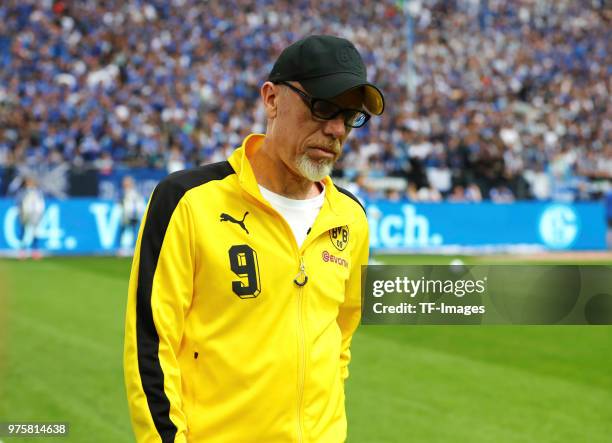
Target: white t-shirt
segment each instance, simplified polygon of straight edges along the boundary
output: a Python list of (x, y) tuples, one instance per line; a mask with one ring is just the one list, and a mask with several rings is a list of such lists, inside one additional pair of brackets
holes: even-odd
[(45, 202), (44, 197), (41, 191), (37, 189), (26, 189), (23, 194), (20, 206), (20, 208), (22, 223), (27, 224), (38, 224), (44, 213), (45, 207)]
[(314, 198), (301, 200), (291, 199), (275, 193), (259, 185), (262, 195), (271, 205), (276, 210), (282, 215), (292, 229), (298, 248), (302, 245), (320, 210), (324, 201), (325, 187), (322, 183), (323, 188), (322, 192)]

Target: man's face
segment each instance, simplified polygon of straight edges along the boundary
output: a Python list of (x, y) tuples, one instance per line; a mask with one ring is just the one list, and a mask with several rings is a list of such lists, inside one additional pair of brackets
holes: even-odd
[(129, 190), (133, 188), (134, 186), (134, 182), (132, 178), (128, 176), (126, 176), (123, 178), (123, 182), (122, 182), (124, 190)]
[[(295, 173), (312, 181), (319, 181), (331, 173), (334, 164), (338, 159), (342, 151), (342, 146), (350, 131), (350, 127), (345, 126), (342, 113), (332, 120), (322, 120), (312, 115), (309, 107), (298, 93), (283, 85), (276, 85), (278, 96), (277, 113), (273, 123), (273, 132), (280, 142), (281, 148), (278, 154), (287, 167)], [(359, 88), (347, 92), (330, 100), (343, 108), (362, 109), (363, 93)], [(303, 91), (301, 85), (296, 82), (290, 82), (294, 86)]]

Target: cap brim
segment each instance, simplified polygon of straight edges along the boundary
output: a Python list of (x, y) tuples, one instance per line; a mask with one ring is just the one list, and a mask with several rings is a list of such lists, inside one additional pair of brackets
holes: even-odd
[(314, 97), (325, 99), (330, 99), (338, 96), (348, 91), (356, 88), (363, 87), (365, 92), (364, 103), (367, 110), (373, 114), (378, 115), (382, 114), (384, 109), (384, 98), (382, 92), (374, 85), (368, 82), (363, 82), (362, 78), (349, 73), (338, 73), (331, 75), (299, 80), (300, 83), (307, 92)]

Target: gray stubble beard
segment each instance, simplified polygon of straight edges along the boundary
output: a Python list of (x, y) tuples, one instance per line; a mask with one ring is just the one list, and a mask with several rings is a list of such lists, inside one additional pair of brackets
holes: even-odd
[(309, 180), (316, 182), (321, 181), (325, 177), (331, 174), (335, 161), (333, 160), (325, 160), (315, 161), (309, 158), (305, 152), (297, 158), (297, 168), (302, 175)]
[[(324, 159), (316, 161), (309, 158), (307, 153), (304, 153), (297, 157), (296, 166), (300, 173), (306, 178), (314, 182), (318, 182), (327, 176), (331, 174), (335, 163), (335, 159), (326, 160)], [(328, 148), (339, 154), (341, 152), (342, 146), (338, 139), (335, 139)]]

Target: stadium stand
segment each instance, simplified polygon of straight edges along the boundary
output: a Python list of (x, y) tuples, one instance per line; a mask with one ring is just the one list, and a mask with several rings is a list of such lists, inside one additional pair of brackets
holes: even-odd
[(46, 194), (57, 196), (99, 192), (97, 178), (125, 168), (151, 168), (166, 172), (224, 159), (248, 132), (264, 130), (263, 112), (258, 103), (258, 91), (279, 51), (290, 42), (311, 33), (330, 33), (348, 38), (357, 44), (371, 70), (370, 74), (386, 93), (387, 109), (382, 119), (373, 119), (367, 128), (355, 131), (334, 174), (357, 190), (372, 197), (407, 198), (418, 201), (508, 201), (528, 199), (573, 201), (599, 199), (612, 189), (612, 120), (610, 116), (611, 14), (602, 1), (462, 1), (422, 0), (415, 15), (413, 56), (416, 69), (416, 93), (410, 96), (406, 88), (405, 15), (395, 2), (226, 0), (204, 2), (193, 0), (155, 1), (98, 1), (4, 0), (0, 6), (0, 195), (15, 193), (27, 174), (35, 174)]

